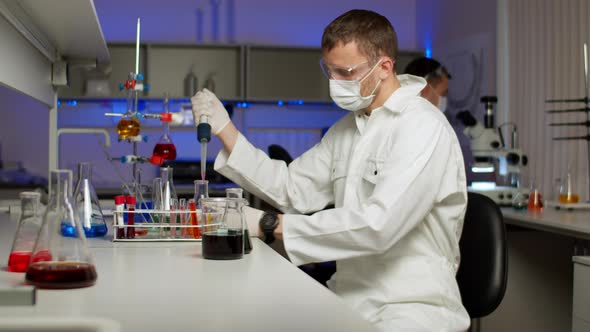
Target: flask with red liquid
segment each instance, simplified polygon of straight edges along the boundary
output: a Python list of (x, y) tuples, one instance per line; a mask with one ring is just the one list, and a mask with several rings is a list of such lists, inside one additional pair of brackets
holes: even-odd
[(12, 246), (11, 252), (9, 256), (7, 271), (12, 272), (26, 272), (30, 262), (33, 248), (40, 228), (41, 228), (42, 219), (39, 213), (40, 205), (40, 193), (36, 192), (23, 192), (19, 194), (21, 201), (21, 213)]
[(535, 184), (534, 179), (532, 182), (531, 190), (529, 196), (527, 208), (528, 211), (538, 212), (543, 211), (544, 202), (543, 201), (542, 195), (539, 189)]
[(51, 170), (51, 190), (49, 203), (43, 217), (43, 222), (33, 250), (31, 262), (26, 272), (25, 279), (28, 283), (41, 288), (49, 288), (62, 289), (86, 287), (94, 285), (97, 278), (95, 266), (87, 245), (87, 239), (72, 197), (72, 172), (68, 170)]
[(155, 146), (153, 152), (153, 157), (158, 157), (165, 161), (172, 161), (176, 159), (176, 148), (170, 137), (169, 130), (169, 124), (172, 118), (169, 109), (169, 102), (167, 96), (164, 101), (164, 113), (162, 113), (160, 120), (162, 121), (163, 125), (164, 132)]

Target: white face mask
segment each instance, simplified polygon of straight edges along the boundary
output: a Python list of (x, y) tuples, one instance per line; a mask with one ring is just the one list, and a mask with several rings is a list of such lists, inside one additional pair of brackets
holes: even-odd
[(437, 106), (441, 112), (445, 112), (447, 108), (447, 103), (448, 101), (446, 96), (439, 96), (438, 104)]
[(340, 107), (349, 111), (356, 111), (367, 108), (372, 102), (375, 96), (374, 94), (381, 82), (381, 80), (379, 80), (372, 92), (367, 96), (361, 96), (361, 82), (370, 75), (380, 62), (380, 61), (360, 80), (338, 80), (330, 79), (329, 83), (330, 91), (330, 95), (333, 101)]

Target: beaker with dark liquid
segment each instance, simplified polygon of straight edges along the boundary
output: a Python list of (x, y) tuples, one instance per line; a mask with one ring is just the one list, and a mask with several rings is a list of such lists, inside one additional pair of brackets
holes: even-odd
[[(250, 253), (252, 249), (252, 245), (250, 239), (249, 230), (247, 224), (248, 223), (245, 223), (244, 230), (244, 251), (245, 255)], [(229, 198), (243, 198), (243, 189), (241, 188), (227, 188), (225, 189), (226, 193), (226, 197)]]
[[(40, 193), (36, 192), (23, 192), (19, 194), (21, 201), (21, 213), (12, 246), (11, 252), (9, 256), (7, 270), (10, 272), (26, 272), (32, 255), (32, 251), (42, 223), (42, 217), (39, 212), (40, 208)], [(34, 258), (38, 259), (39, 257)]]
[[(90, 162), (82, 162), (78, 164), (78, 180), (74, 194), (74, 199), (85, 233), (86, 237), (101, 237), (106, 235), (108, 231), (96, 192), (91, 180), (92, 174), (92, 167)], [(76, 230), (69, 228), (72, 234)]]
[[(52, 170), (51, 175), (51, 188), (50, 199), (43, 218), (43, 222), (33, 250), (32, 257), (38, 257), (36, 261), (32, 260), (27, 270), (25, 279), (28, 283), (41, 288), (51, 288), (62, 289), (92, 286), (96, 282), (97, 274), (91, 255), (88, 248), (85, 233), (72, 198), (72, 172), (68, 170)], [(64, 227), (74, 232), (64, 232)]]
[(202, 234), (202, 254), (205, 259), (225, 260), (242, 258), (244, 251), (244, 228), (245, 222), (243, 212), (243, 208), (247, 203), (246, 199), (238, 198), (200, 198), (202, 207), (201, 214), (201, 223), (207, 225)]

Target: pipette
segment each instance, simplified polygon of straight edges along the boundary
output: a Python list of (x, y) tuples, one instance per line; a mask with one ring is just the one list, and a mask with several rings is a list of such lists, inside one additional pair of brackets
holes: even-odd
[(206, 169), (207, 149), (207, 144), (211, 138), (211, 127), (207, 120), (209, 120), (207, 115), (202, 115), (199, 120), (199, 123), (197, 127), (198, 139), (201, 145), (201, 180), (205, 180)]

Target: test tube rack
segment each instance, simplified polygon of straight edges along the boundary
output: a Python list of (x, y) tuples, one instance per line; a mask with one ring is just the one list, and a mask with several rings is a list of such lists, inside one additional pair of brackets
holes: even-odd
[[(194, 210), (166, 210), (144, 209), (131, 210), (113, 211), (114, 220), (113, 225), (113, 242), (151, 242), (164, 241), (187, 242), (201, 241), (201, 234), (207, 232), (220, 225), (219, 223), (205, 222), (200, 209)], [(134, 223), (130, 224), (121, 221), (129, 218), (132, 214)]]

